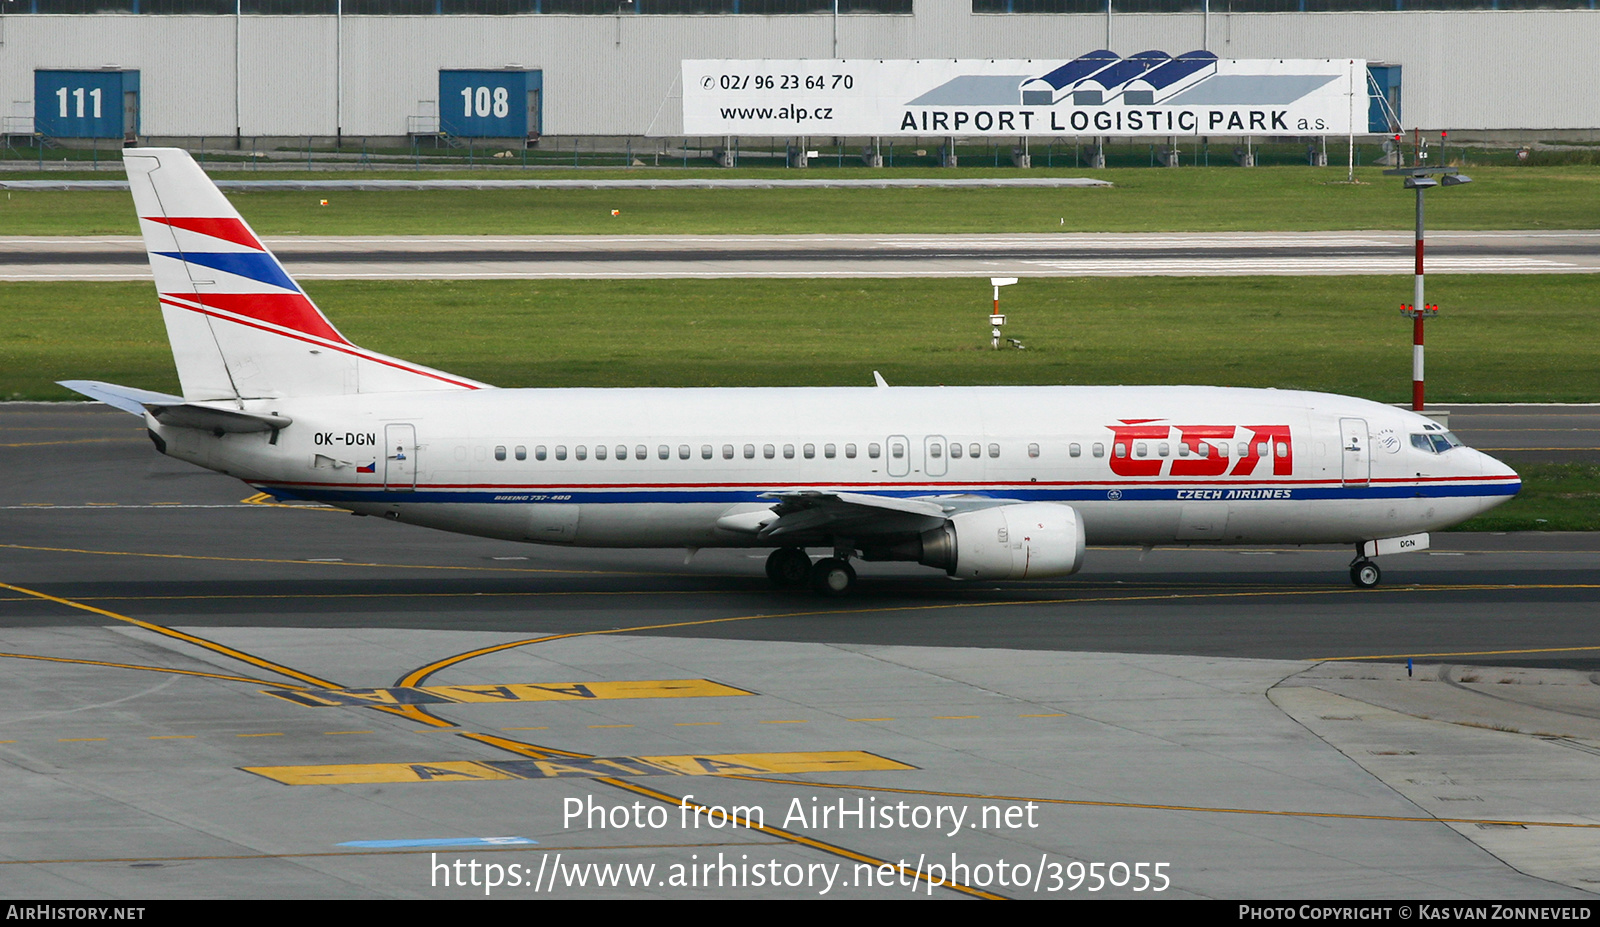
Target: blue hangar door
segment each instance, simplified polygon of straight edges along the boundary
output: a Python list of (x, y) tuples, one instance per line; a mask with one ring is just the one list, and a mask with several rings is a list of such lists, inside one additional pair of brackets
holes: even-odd
[(440, 70), (439, 75), (439, 98), (440, 130), (446, 135), (471, 138), (538, 138), (542, 133), (542, 70)]
[(140, 72), (136, 70), (65, 70), (35, 69), (34, 112), (35, 132), (51, 138), (89, 138), (135, 140), (140, 133), (139, 118)]

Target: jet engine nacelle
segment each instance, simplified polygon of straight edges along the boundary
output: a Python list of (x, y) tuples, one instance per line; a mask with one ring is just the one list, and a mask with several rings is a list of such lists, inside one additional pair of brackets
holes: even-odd
[(953, 578), (995, 580), (1056, 577), (1072, 574), (1080, 568), (1085, 550), (1085, 530), (1079, 513), (1070, 506), (1048, 502), (1006, 505), (955, 515), (942, 527), (922, 535), (923, 564), (944, 568)]

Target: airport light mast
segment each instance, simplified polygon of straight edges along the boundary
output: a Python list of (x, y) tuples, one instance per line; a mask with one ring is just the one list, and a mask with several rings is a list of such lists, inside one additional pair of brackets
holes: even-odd
[(1471, 182), (1470, 178), (1461, 174), (1453, 167), (1420, 165), (1427, 155), (1418, 151), (1419, 166), (1398, 168), (1385, 170), (1384, 174), (1404, 177), (1404, 188), (1416, 190), (1416, 208), (1414, 294), (1413, 304), (1401, 304), (1401, 314), (1413, 320), (1413, 375), (1412, 410), (1420, 412), (1424, 411), (1424, 319), (1438, 315), (1438, 305), (1427, 305), (1424, 298), (1424, 193), (1429, 188), (1437, 186), (1455, 186)]

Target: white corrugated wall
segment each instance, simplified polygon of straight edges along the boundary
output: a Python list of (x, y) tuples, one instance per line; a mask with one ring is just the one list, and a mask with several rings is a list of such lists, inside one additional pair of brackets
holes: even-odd
[[(437, 99), (439, 68), (541, 68), (544, 75), (544, 132), (554, 135), (674, 135), (680, 131), (679, 60), (686, 58), (827, 58), (833, 54), (833, 22), (830, 16), (514, 16), (344, 17), (341, 31), (328, 17), (96, 15), (11, 15), (0, 18), (0, 101), (6, 115), (19, 115), (31, 104), (35, 68), (138, 68), (141, 72), (143, 134), (165, 136), (243, 135), (404, 135), (420, 101)], [(1211, 15), (1208, 41), (1201, 14), (1116, 15), (1108, 28), (1104, 15), (974, 15), (969, 0), (916, 0), (913, 16), (843, 16), (839, 22), (839, 56), (851, 58), (1069, 58), (1103, 46), (1123, 54), (1154, 48), (1176, 53), (1205, 45), (1222, 57), (1351, 57), (1403, 65), (1405, 124), (1452, 129), (1600, 129), (1600, 10)]]

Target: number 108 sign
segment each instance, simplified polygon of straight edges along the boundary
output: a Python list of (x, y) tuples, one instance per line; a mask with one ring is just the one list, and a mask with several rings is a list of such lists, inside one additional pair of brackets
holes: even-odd
[(534, 70), (440, 70), (439, 106), (440, 132), (458, 137), (515, 138), (540, 133), (540, 92), (542, 88), (542, 72)]

